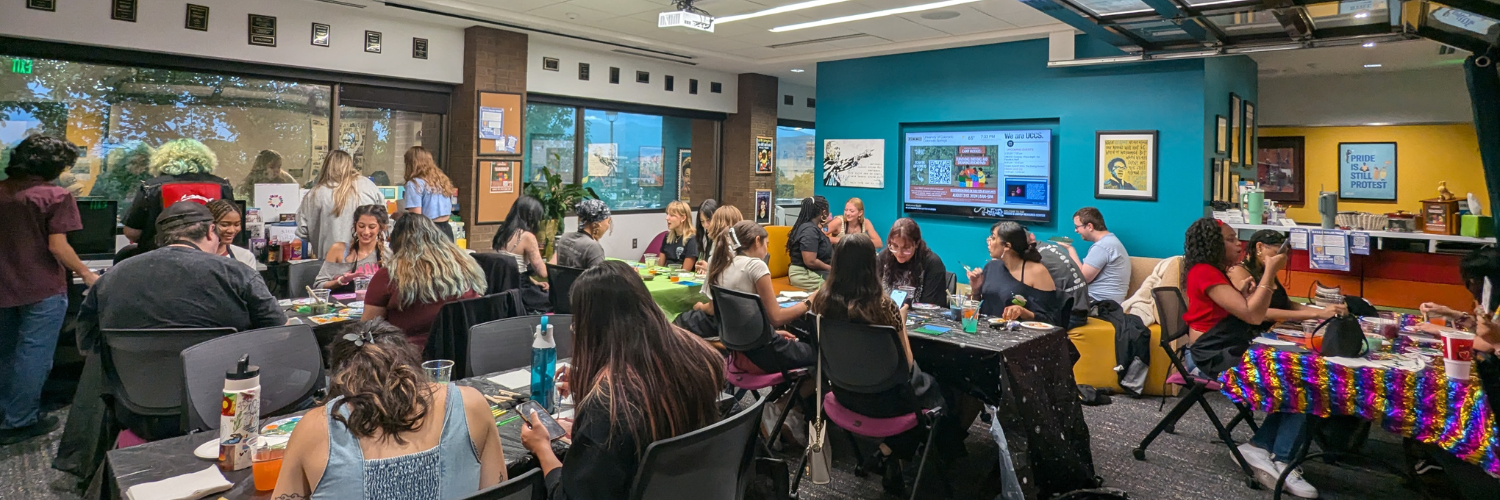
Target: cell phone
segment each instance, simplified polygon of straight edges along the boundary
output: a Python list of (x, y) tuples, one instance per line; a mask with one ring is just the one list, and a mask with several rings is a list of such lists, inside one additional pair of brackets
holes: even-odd
[(1064, 243), (1071, 244), (1073, 240), (1069, 237), (1065, 236), (1053, 236), (1048, 238), (1049, 241), (1060, 243)]
[(531, 416), (533, 410), (538, 415), (551, 440), (555, 440), (565, 436), (566, 432), (557, 421), (538, 404), (534, 401), (526, 401), (516, 407), (517, 412), (522, 416), (523, 422), (530, 428)]
[(893, 290), (890, 295), (890, 297), (898, 306), (904, 304), (907, 297), (907, 292), (900, 290)]
[(1290, 236), (1283, 241), (1278, 250), (1278, 253), (1283, 254), (1290, 252), (1291, 246), (1290, 248), (1291, 241)]

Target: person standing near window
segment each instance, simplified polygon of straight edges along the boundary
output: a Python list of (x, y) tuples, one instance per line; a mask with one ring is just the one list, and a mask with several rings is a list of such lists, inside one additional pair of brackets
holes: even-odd
[(436, 164), (430, 152), (422, 146), (414, 146), (404, 154), (405, 172), (405, 193), (404, 208), (408, 212), (425, 216), (437, 224), (438, 228), (453, 241), (454, 235), (449, 220), (452, 210), (452, 197), (456, 195), (456, 190), (450, 180)]
[(865, 212), (862, 200), (856, 197), (847, 201), (842, 215), (834, 218), (827, 224), (830, 241), (836, 244), (840, 238), (848, 234), (862, 233), (867, 235), (878, 249), (884, 245), (872, 222), (865, 218)]
[(215, 254), (246, 264), (252, 269), (256, 269), (256, 258), (249, 250), (232, 244), (235, 238), (242, 229), (242, 218), (235, 203), (227, 200), (220, 199), (210, 202), (207, 206), (214, 218), (214, 229), (219, 237), (219, 244)]
[(803, 199), (798, 217), (793, 227), (787, 246), (790, 258), (789, 275), (789, 282), (792, 286), (805, 290), (815, 290), (821, 286), (831, 267), (828, 263), (832, 259), (833, 248), (829, 237), (822, 229), (827, 221), (829, 214), (828, 202), (822, 195)]
[(699, 253), (698, 239), (693, 226), (691, 209), (689, 205), (681, 201), (671, 201), (666, 209), (668, 232), (660, 251), (656, 265), (663, 266), (674, 264), (680, 265), (683, 270), (693, 270), (698, 259)]
[(139, 141), (130, 141), (109, 151), (105, 158), (106, 169), (90, 190), (89, 196), (116, 200), (126, 206), (132, 201), (141, 183), (151, 178), (149, 171), (151, 156), (154, 150), (148, 145)]
[(595, 199), (587, 199), (578, 203), (575, 209), (578, 219), (579, 228), (576, 232), (565, 234), (557, 239), (555, 252), (553, 256), (553, 263), (563, 266), (586, 270), (605, 261), (605, 253), (599, 241), (611, 228), (611, 212), (603, 201)]
[(165, 209), (183, 200), (205, 205), (214, 199), (233, 199), (234, 191), (231, 182), (213, 174), (219, 162), (216, 154), (201, 142), (191, 139), (176, 139), (165, 143), (151, 154), (150, 172), (154, 177), (142, 183), (123, 219), (123, 234), (137, 246), (132, 255), (137, 255), (158, 248), (156, 220)]
[(40, 415), (39, 407), (42, 388), (52, 366), (53, 354), (68, 305), (69, 270), (81, 275), (86, 286), (92, 286), (99, 277), (84, 265), (67, 241), (66, 233), (83, 228), (74, 197), (65, 189), (51, 184), (62, 172), (73, 165), (78, 155), (76, 147), (68, 142), (47, 136), (33, 135), (20, 142), (13, 151), (5, 171), (8, 178), (0, 183), (0, 257), (0, 444), (9, 445), (48, 433), (58, 426), (57, 417)]
[(274, 150), (262, 150), (256, 157), (249, 173), (243, 181), (237, 187), (235, 191), (235, 198), (243, 200), (252, 200), (254, 193), (254, 185), (259, 184), (298, 184), (297, 180), (282, 168), (284, 157)]
[(375, 204), (383, 206), (384, 200), (377, 186), (356, 169), (351, 155), (341, 150), (334, 150), (325, 156), (323, 165), (314, 187), (305, 195), (297, 214), (297, 237), (308, 240), (312, 255), (306, 258), (325, 258), (330, 248), (336, 244), (347, 245), (352, 236), (350, 229), (354, 224), (354, 211), (358, 206)]

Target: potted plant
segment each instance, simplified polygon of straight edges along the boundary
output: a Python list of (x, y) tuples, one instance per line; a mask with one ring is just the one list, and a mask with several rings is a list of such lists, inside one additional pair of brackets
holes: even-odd
[(527, 182), (525, 186), (525, 194), (538, 200), (544, 209), (544, 219), (536, 233), (542, 252), (543, 258), (550, 258), (554, 251), (554, 242), (563, 229), (563, 219), (578, 202), (587, 199), (598, 199), (599, 197), (593, 189), (579, 184), (564, 184), (560, 176), (544, 166), (541, 170), (541, 177), (546, 181), (544, 185), (537, 182)]

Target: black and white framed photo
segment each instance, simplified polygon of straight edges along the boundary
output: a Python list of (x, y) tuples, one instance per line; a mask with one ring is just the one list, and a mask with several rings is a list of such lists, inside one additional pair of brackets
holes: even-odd
[(272, 16), (253, 14), (248, 14), (249, 34), (249, 44), (253, 45), (273, 47), (277, 46), (277, 18)]
[(382, 52), (382, 34), (379, 32), (366, 30), (364, 38), (364, 51), (370, 53), (374, 53), (378, 54)]
[(138, 13), (138, 0), (112, 0), (111, 19), (121, 21), (136, 22)]
[(185, 25), (185, 29), (200, 31), (208, 31), (210, 8), (207, 6), (191, 4), (186, 4)]
[(428, 59), (429, 47), (429, 41), (424, 38), (413, 38), (412, 53), (412, 57), (416, 59)]
[(1157, 183), (1158, 157), (1157, 152), (1158, 130), (1143, 131), (1096, 131), (1096, 164), (1095, 199), (1113, 199), (1157, 201)]
[(1216, 154), (1223, 154), (1227, 153), (1228, 145), (1228, 119), (1222, 115), (1216, 115), (1216, 143), (1215, 150)]
[(1229, 160), (1230, 166), (1239, 166), (1241, 162), (1242, 146), (1243, 113), (1242, 100), (1237, 94), (1230, 93), (1230, 144), (1229, 142), (1230, 153)]
[(311, 28), (311, 44), (315, 46), (326, 47), (331, 47), (331, 25), (320, 23), (312, 23)]
[(56, 0), (27, 0), (27, 9), (48, 11), (51, 12), (55, 12), (56, 8)]

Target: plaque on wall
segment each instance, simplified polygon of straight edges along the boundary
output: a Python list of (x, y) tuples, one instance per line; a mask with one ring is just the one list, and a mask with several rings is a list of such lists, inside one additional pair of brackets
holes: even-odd
[(192, 4), (186, 4), (186, 11), (185, 28), (191, 30), (208, 31), (210, 7)]
[(249, 14), (249, 44), (262, 46), (275, 47), (277, 43), (277, 21), (276, 17), (263, 15)]
[(544, 57), (543, 60), (542, 69), (548, 71), (560, 71), (560, 61), (558, 58), (550, 57)]
[(136, 22), (138, 5), (136, 0), (113, 0), (112, 5), (111, 18), (115, 20), (132, 22)]
[(365, 51), (371, 53), (381, 53), (382, 35), (380, 32), (370, 31), (365, 31)]
[(56, 0), (27, 0), (27, 8), (37, 10), (42, 10), (51, 12), (55, 12), (56, 6)]
[(590, 78), (590, 65), (587, 63), (579, 63), (578, 68), (578, 76), (579, 80), (588, 81)]
[(428, 53), (429, 43), (427, 39), (421, 38), (413, 38), (412, 57), (418, 59), (428, 59)]
[(327, 24), (317, 23), (312, 23), (312, 27), (311, 44), (315, 46), (325, 47), (329, 47), (331, 43), (331, 26)]

